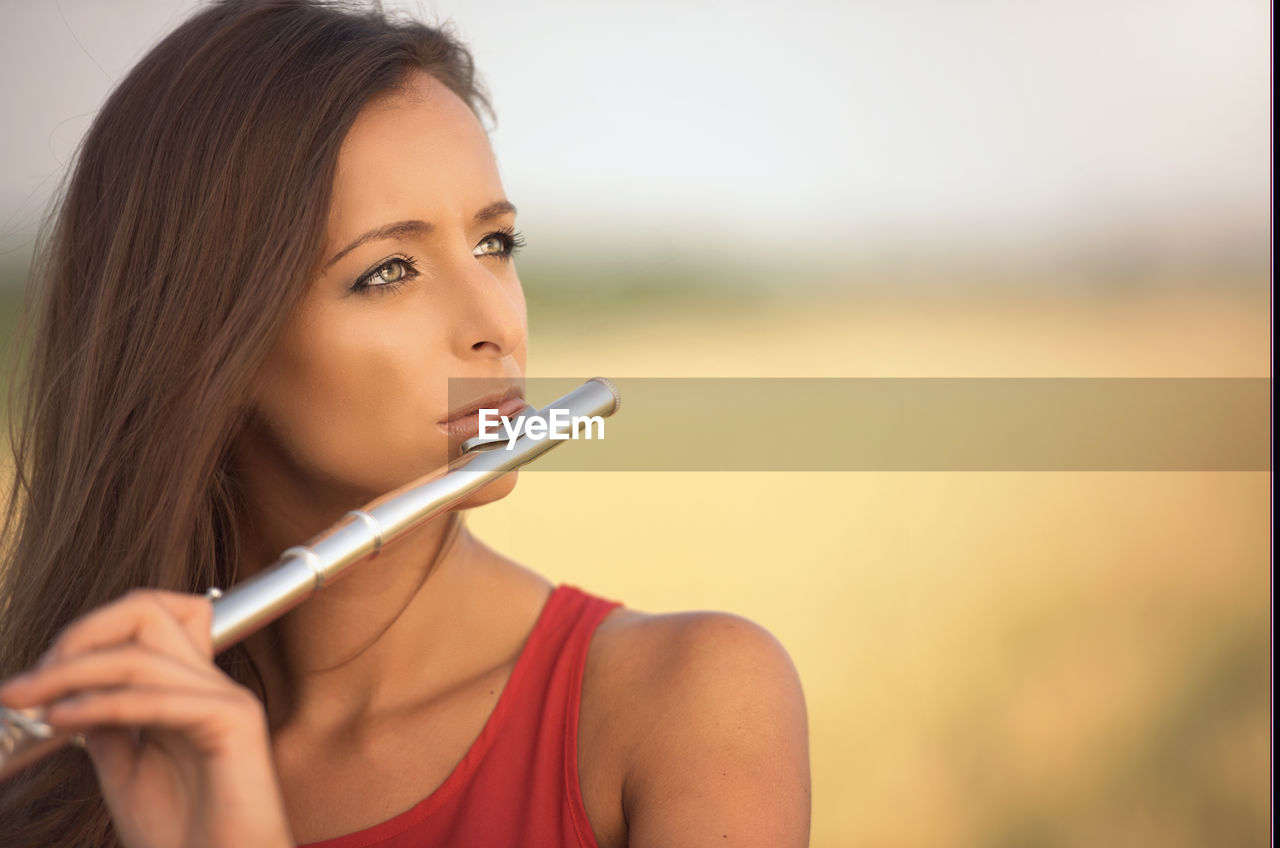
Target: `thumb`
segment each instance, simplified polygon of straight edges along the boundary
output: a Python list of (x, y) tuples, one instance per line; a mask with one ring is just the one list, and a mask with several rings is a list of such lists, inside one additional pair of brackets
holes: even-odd
[(124, 782), (131, 776), (135, 762), (137, 750), (136, 734), (129, 730), (118, 728), (101, 728), (84, 732), (85, 748), (91, 759), (101, 784), (112, 785)]

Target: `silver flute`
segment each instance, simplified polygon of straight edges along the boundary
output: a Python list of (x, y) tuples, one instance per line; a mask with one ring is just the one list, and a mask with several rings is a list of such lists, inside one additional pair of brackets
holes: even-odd
[[(339, 521), (304, 544), (290, 547), (269, 567), (224, 592), (214, 587), (206, 595), (213, 600), (212, 639), (214, 653), (224, 650), (293, 609), (358, 562), (374, 557), (385, 544), (440, 514), (489, 482), (539, 457), (571, 437), (592, 418), (612, 416), (620, 406), (619, 392), (610, 380), (596, 376), (540, 410), (528, 405), (518, 415), (525, 423), (512, 429), (521, 434), (512, 442), (499, 438), (474, 437), (462, 442), (462, 455), (449, 465), (445, 473), (433, 472), (344, 515)], [(43, 721), (44, 708), (11, 709), (0, 704), (0, 781), (5, 779), (68, 744), (83, 745), (83, 735), (59, 731)], [(536, 428), (544, 437), (531, 436), (526, 425), (532, 417), (542, 418), (547, 424)]]

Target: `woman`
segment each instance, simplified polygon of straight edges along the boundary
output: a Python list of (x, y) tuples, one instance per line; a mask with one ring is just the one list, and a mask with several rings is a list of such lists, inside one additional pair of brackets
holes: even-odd
[(206, 7), (155, 47), (116, 88), (84, 140), (34, 276), (39, 308), (15, 444), (16, 471), (5, 534), (0, 701), (12, 707), (49, 706), (49, 723), (86, 734), (86, 752), (68, 748), (0, 786), (0, 845), (170, 846), (395, 845), (802, 845), (808, 840), (809, 782), (803, 694), (785, 650), (762, 628), (728, 613), (647, 614), (546, 579), (487, 547), (461, 525), (462, 512), (509, 494), (515, 474), (488, 485), (445, 516), (414, 530), (305, 604), (215, 660), (204, 588), (237, 583), (366, 502), (444, 464), (459, 448), (447, 378), (490, 378), (517, 394), (524, 380), (528, 336), (524, 297), (511, 259), (522, 243), (479, 114), (489, 107), (466, 50), (445, 32), (377, 13), (299, 0), (239, 1)]

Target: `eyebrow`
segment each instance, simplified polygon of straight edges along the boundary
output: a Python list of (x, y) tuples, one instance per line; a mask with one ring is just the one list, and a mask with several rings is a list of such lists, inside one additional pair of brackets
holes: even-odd
[[(332, 257), (324, 266), (326, 270), (356, 248), (370, 242), (391, 239), (400, 239), (410, 236), (425, 236), (434, 230), (434, 224), (420, 220), (406, 220), (379, 226), (364, 233)], [(515, 214), (517, 210), (513, 204), (504, 199), (490, 204), (476, 213), (473, 219), (475, 223), (483, 223), (507, 214)]]

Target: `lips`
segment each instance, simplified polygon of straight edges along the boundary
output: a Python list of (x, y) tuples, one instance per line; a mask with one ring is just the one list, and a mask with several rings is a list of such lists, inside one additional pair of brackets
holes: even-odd
[[(490, 413), (486, 419), (491, 422), (500, 420), (499, 415), (513, 418), (526, 407), (521, 388), (513, 387), (503, 392), (498, 392), (464, 405), (450, 415), (447, 419), (437, 422), (437, 426), (451, 437), (469, 437), (477, 435), (479, 430), (479, 409), (497, 409), (497, 414)], [(494, 432), (494, 428), (490, 426), (490, 433)]]

